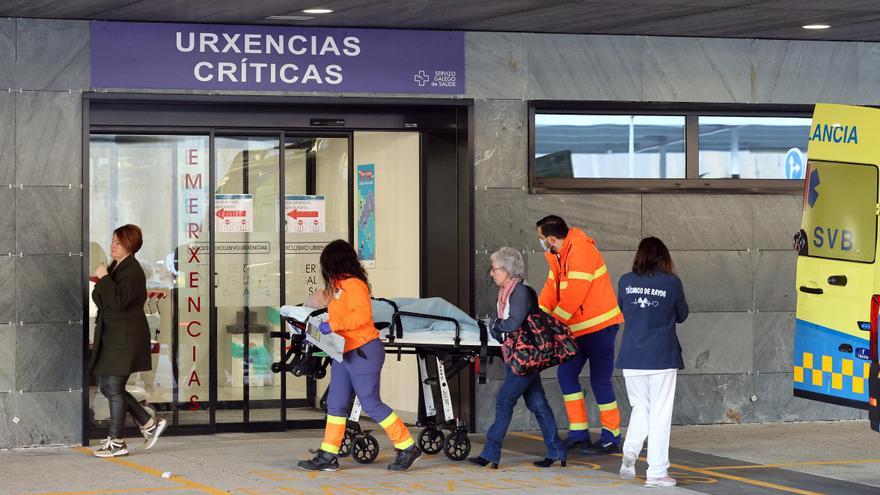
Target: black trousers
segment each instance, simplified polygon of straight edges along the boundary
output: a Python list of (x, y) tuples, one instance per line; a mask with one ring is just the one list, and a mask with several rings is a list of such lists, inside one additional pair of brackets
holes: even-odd
[(100, 391), (108, 399), (111, 418), (109, 432), (109, 436), (114, 439), (121, 439), (127, 413), (131, 413), (138, 425), (145, 425), (151, 418), (150, 414), (143, 408), (133, 396), (125, 390), (125, 386), (130, 376), (99, 376), (98, 379)]

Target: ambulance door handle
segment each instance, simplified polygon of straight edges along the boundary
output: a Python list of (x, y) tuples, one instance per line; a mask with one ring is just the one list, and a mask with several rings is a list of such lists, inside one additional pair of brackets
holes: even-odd
[(800, 286), (799, 290), (802, 292), (807, 293), (820, 295), (823, 294), (823, 289), (804, 286)]
[(847, 286), (847, 277), (844, 275), (833, 275), (828, 277), (828, 284), (838, 286)]

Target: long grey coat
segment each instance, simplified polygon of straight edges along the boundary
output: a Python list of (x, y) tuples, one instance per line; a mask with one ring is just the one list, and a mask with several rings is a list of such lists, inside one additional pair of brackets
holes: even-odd
[(98, 308), (94, 338), (94, 343), (87, 368), (87, 373), (102, 376), (126, 376), (139, 371), (151, 370), (150, 341), (149, 328), (144, 309), (147, 296), (145, 273), (133, 255), (129, 256), (117, 265), (115, 260), (108, 268), (109, 274), (98, 281), (93, 290), (92, 297)]

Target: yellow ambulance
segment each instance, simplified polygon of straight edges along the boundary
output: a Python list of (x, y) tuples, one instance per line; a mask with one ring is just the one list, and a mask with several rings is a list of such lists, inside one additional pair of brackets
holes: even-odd
[(880, 162), (880, 109), (830, 104), (816, 104), (809, 136), (801, 229), (795, 236), (795, 247), (798, 251), (796, 283), (797, 293), (793, 375), (795, 396), (870, 410), (871, 428), (880, 432), (880, 412), (877, 401), (880, 396), (880, 366), (878, 362), (878, 314), (880, 310), (880, 258), (877, 239), (880, 208), (878, 166)]

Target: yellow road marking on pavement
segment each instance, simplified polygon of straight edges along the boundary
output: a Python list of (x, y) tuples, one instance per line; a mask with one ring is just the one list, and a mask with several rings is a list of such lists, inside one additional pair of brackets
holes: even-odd
[[(672, 463), (670, 467), (683, 470), (744, 483), (801, 495), (823, 495), (823, 493), (804, 490), (777, 484), (747, 478), (709, 470), (705, 468), (698, 468)], [(543, 442), (543, 438), (538, 436), (516, 432), (512, 432), (511, 435)], [(622, 454), (613, 454), (617, 457), (622, 457)], [(645, 460), (643, 457), (639, 459)]]
[(104, 490), (82, 491), (47, 492), (33, 493), (27, 495), (105, 495), (114, 494), (137, 493), (147, 492), (170, 491), (175, 491), (180, 490), (180, 488), (174, 487), (163, 487), (159, 488), (148, 488), (126, 489), (112, 489)]
[(820, 492), (816, 492), (805, 490), (795, 488), (743, 477), (697, 468), (672, 463), (670, 466), (677, 469), (689, 471), (711, 476), (763, 487), (801, 495), (824, 495)]
[[(102, 460), (104, 460), (130, 468), (134, 470), (176, 483), (191, 489), (196, 490), (213, 495), (228, 495), (227, 491), (201, 484), (193, 481), (181, 476), (175, 475), (170, 478), (162, 478), (162, 472), (156, 469), (145, 466), (119, 458), (107, 458)], [(93, 450), (83, 447), (79, 447), (72, 449), (87, 455), (93, 455)]]
[(857, 460), (818, 461), (787, 462), (781, 463), (748, 465), (726, 466), (721, 466), (705, 467), (701, 469), (710, 470), (723, 470), (746, 469), (781, 468), (784, 467), (791, 467), (817, 465), (840, 465), (855, 464), (880, 463), (880, 459), (872, 459), (868, 460), (862, 459)]

